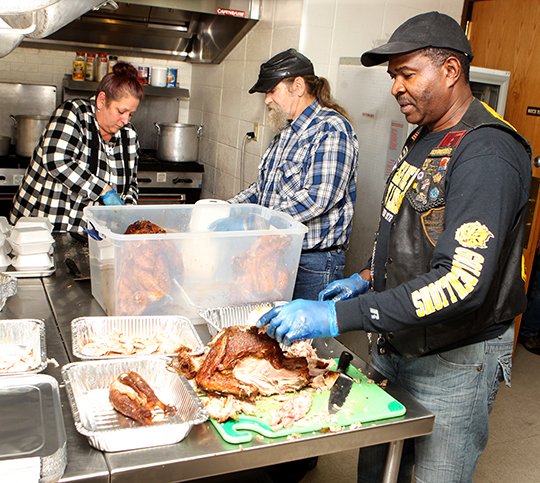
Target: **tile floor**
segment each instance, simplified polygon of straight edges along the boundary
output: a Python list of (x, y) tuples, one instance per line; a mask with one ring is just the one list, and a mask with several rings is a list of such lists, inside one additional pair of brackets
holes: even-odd
[[(488, 445), (480, 460), (473, 483), (540, 483), (540, 417), (538, 413), (540, 406), (540, 385), (538, 381), (540, 374), (540, 355), (533, 355), (518, 345), (513, 363), (512, 388), (501, 386), (490, 421), (490, 436)], [(356, 472), (357, 450), (319, 457), (319, 464), (303, 479), (301, 483), (326, 483), (332, 481), (342, 483), (352, 483), (356, 481)]]

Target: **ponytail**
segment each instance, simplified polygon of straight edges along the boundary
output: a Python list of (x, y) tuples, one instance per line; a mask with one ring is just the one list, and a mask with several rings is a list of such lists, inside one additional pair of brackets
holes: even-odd
[(351, 120), (349, 115), (345, 108), (338, 104), (332, 96), (329, 82), (326, 78), (313, 75), (307, 75), (303, 77), (309, 94), (317, 98), (320, 103), (325, 107), (335, 110), (350, 122)]

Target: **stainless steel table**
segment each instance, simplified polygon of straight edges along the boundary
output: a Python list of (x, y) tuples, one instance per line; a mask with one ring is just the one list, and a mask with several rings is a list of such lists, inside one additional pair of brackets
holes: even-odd
[[(361, 428), (333, 433), (313, 433), (302, 435), (296, 441), (285, 438), (258, 438), (247, 444), (235, 445), (225, 442), (209, 423), (194, 427), (186, 438), (178, 444), (114, 453), (102, 453), (92, 448), (84, 437), (76, 432), (63, 388), (62, 393), (63, 408), (68, 439), (68, 465), (62, 481), (158, 482), (185, 481), (246, 470), (307, 457), (327, 454), (386, 442), (390, 442), (384, 483), (396, 482), (403, 440), (431, 433), (434, 418), (405, 391), (390, 384), (385, 389), (407, 408), (407, 413), (401, 417), (363, 425)], [(47, 331), (48, 355), (55, 358), (60, 366), (76, 360), (72, 354), (70, 324), (72, 319), (80, 316), (103, 315), (103, 310), (91, 295), (90, 282), (76, 282), (67, 271), (64, 261), (67, 255), (75, 259), (83, 272), (88, 270), (87, 249), (85, 245), (66, 234), (58, 234), (55, 247), (56, 271), (52, 276), (41, 279), (21, 279), (18, 294), (8, 301), (6, 308), (0, 314), (2, 318), (41, 318), (45, 320)], [(340, 354), (345, 347), (334, 339), (315, 340), (315, 345), (321, 357), (333, 357)], [(370, 370), (361, 359), (355, 357), (354, 364), (372, 377)], [(196, 327), (205, 343), (209, 338), (206, 327), (202, 325)], [(60, 380), (60, 368), (48, 366), (47, 372)]]

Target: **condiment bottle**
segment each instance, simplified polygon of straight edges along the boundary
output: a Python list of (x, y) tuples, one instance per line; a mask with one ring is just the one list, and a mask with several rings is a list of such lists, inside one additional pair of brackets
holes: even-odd
[(85, 70), (85, 80), (88, 81), (94, 81), (95, 75), (95, 64), (96, 54), (92, 53), (88, 53), (86, 57)]
[(75, 58), (73, 62), (72, 79), (78, 81), (85, 81), (85, 54), (82, 52), (77, 52)]
[(97, 74), (97, 81), (100, 82), (107, 73), (108, 69), (108, 63), (107, 54), (105, 53), (100, 53), (98, 57), (96, 70)]
[(118, 57), (116, 56), (112, 56), (111, 54), (108, 59), (108, 73), (111, 73), (113, 70), (114, 64), (115, 66), (118, 61)]

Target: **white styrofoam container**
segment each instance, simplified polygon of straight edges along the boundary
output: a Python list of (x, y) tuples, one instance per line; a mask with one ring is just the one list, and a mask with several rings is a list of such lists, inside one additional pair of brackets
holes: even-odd
[[(199, 311), (206, 308), (281, 300), (291, 300), (304, 238), (307, 228), (287, 214), (252, 204), (231, 204), (224, 216), (222, 204), (204, 206), (204, 220), (214, 219), (211, 210), (230, 221), (231, 231), (213, 231), (204, 223), (204, 229), (197, 229), (202, 225), (191, 218), (201, 213), (197, 205), (91, 206), (84, 208), (84, 218), (88, 225), (101, 240), (89, 238), (89, 247), (92, 293), (108, 315), (171, 315), (198, 316)], [(148, 220), (166, 229), (166, 234), (125, 235), (126, 227), (139, 220)]]
[(49, 219), (46, 217), (20, 217), (17, 221), (14, 227), (16, 230), (18, 229), (27, 227), (32, 228), (41, 228), (46, 230), (50, 233), (52, 232), (53, 226)]
[(16, 268), (16, 270), (21, 271), (28, 271), (45, 270), (53, 267), (54, 263), (52, 258), (47, 251), (42, 253), (28, 254), (24, 254), (18, 255), (13, 258), (11, 262), (12, 266)]

